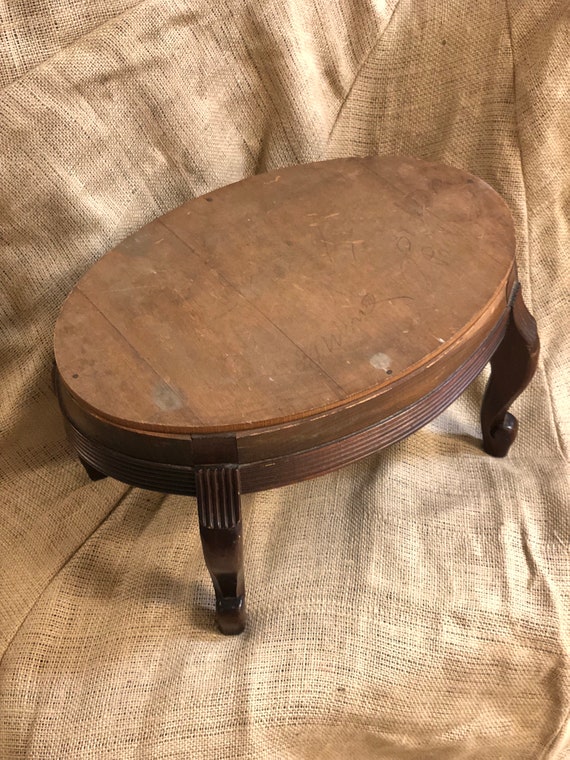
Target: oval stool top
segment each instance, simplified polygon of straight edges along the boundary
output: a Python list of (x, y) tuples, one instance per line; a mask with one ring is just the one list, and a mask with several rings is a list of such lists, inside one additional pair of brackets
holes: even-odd
[(511, 216), (500, 196), (481, 180), (455, 168), (402, 156), (340, 159), (286, 168), (249, 178), (190, 201), (142, 228), (100, 259), (80, 281), (65, 302), (55, 328), (55, 357), (61, 381), (75, 400), (101, 418), (126, 428), (163, 433), (193, 433), (249, 430), (311, 416), (369, 396), (423, 365), (430, 365), (469, 330), (506, 286), (513, 267), (515, 243)]

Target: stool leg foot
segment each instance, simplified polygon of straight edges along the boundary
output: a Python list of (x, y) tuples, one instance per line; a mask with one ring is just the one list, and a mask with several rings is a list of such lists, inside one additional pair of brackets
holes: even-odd
[(196, 470), (196, 488), (202, 545), (205, 562), (212, 579), (216, 596), (216, 621), (221, 633), (233, 636), (242, 632), (245, 625), (245, 595), (243, 565), (242, 530), (240, 511), (240, 499), (239, 472), (237, 468), (223, 467), (204, 467)]
[(519, 285), (512, 304), (506, 331), (502, 341), (491, 359), (491, 374), (482, 403), (481, 418), (484, 451), (495, 457), (505, 457), (517, 435), (518, 425), (517, 419), (507, 410), (527, 386), (535, 373), (539, 352), (539, 341), (535, 320), (528, 310), (523, 300)]
[(92, 481), (97, 481), (103, 479), (107, 477), (106, 475), (95, 468), (87, 462), (81, 457), (78, 457), (81, 463), (87, 474)]

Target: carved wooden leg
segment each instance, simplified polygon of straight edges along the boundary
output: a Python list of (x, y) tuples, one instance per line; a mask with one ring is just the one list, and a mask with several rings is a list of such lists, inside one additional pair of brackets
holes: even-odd
[(491, 374), (482, 403), (481, 419), (484, 451), (496, 457), (505, 457), (517, 434), (518, 423), (515, 417), (508, 412), (508, 408), (527, 386), (535, 373), (539, 352), (539, 340), (535, 321), (524, 303), (519, 284), (513, 301), (505, 336), (491, 359)]
[(244, 585), (239, 474), (237, 468), (223, 467), (206, 467), (196, 470), (196, 488), (201, 538), (205, 562), (212, 578), (216, 596), (216, 621), (222, 633), (231, 635), (242, 633), (245, 623), (245, 590)]
[(91, 481), (97, 481), (103, 479), (107, 477), (104, 473), (102, 473), (87, 462), (81, 457), (78, 457), (81, 463), (87, 473)]

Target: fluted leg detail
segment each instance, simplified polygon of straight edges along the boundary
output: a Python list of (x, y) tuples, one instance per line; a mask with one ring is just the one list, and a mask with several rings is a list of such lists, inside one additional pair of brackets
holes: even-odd
[(196, 470), (196, 488), (202, 545), (206, 564), (212, 578), (216, 596), (216, 621), (222, 633), (231, 635), (241, 633), (245, 625), (245, 591), (244, 584), (239, 472), (237, 468), (227, 467), (204, 467)]

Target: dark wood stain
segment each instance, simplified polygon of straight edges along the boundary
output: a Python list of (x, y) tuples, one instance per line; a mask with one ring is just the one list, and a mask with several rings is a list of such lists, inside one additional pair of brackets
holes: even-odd
[(480, 413), (485, 451), (504, 457), (516, 436), (517, 422), (507, 409), (534, 375), (539, 348), (536, 324), (524, 305), (516, 274), (513, 224), (506, 205), (486, 183), (458, 169), (403, 157), (374, 157), (335, 160), (288, 168), (250, 178), (191, 201), (145, 226), (102, 258), (80, 281), (62, 308), (55, 330), (55, 384), (70, 439), (91, 479), (110, 476), (142, 488), (197, 496), (203, 552), (216, 591), (216, 619), (223, 633), (240, 633), (245, 623), (240, 495), (324, 474), (404, 438), (433, 418), (454, 400), (490, 360), (493, 369)]

